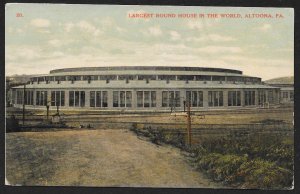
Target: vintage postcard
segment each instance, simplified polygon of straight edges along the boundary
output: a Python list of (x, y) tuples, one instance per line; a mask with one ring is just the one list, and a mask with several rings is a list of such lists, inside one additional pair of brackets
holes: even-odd
[(40, 186), (146, 187), (201, 188), (254, 189), (294, 189), (294, 10), (289, 8), (166, 6), (30, 4), (6, 4), (5, 15), (6, 122), (5, 176), (7, 185)]

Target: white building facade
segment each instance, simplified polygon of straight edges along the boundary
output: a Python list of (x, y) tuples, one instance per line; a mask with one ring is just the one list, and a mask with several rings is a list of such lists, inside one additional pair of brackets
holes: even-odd
[(280, 89), (276, 87), (265, 85), (261, 82), (261, 78), (248, 76), (243, 75), (241, 71), (229, 69), (194, 67), (138, 66), (117, 67), (91, 67), (59, 69), (50, 71), (50, 74), (32, 77), (30, 83), (23, 86), (14, 87), (11, 91), (12, 101), (12, 105), (16, 107), (22, 107), (24, 101), (26, 108), (43, 109), (48, 105), (52, 109), (81, 109), (111, 111), (109, 110), (156, 111), (183, 111), (187, 102), (189, 102), (192, 111), (197, 111), (215, 109), (236, 109), (248, 107), (261, 107), (266, 105), (270, 106), (279, 104), (280, 98)]

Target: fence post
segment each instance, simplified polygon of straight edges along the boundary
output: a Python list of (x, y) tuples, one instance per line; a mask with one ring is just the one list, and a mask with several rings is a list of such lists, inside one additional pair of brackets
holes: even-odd
[(26, 88), (26, 84), (24, 84), (23, 93), (23, 104), (22, 119), (22, 123), (24, 126), (25, 118), (25, 107), (26, 93), (25, 94), (26, 90), (25, 92)]
[(188, 100), (187, 105), (187, 137), (189, 146), (191, 147), (191, 122), (190, 107), (190, 103)]

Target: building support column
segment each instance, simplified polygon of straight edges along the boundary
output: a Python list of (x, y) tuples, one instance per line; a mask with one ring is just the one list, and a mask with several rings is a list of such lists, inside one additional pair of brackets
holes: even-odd
[(88, 91), (85, 91), (85, 107), (90, 107), (90, 90), (86, 90)]
[(112, 90), (108, 90), (107, 92), (108, 98), (108, 102), (107, 100), (108, 106), (108, 108), (113, 108), (113, 91)]
[(260, 105), (258, 103), (259, 100), (257, 99), (259, 98), (258, 93), (258, 89), (256, 89), (255, 92), (255, 106), (256, 106)]
[(224, 107), (228, 107), (228, 90), (224, 90), (223, 93), (223, 105)]
[[(137, 107), (137, 90), (135, 89), (133, 90), (132, 91), (132, 105), (131, 109), (136, 109)], [(151, 91), (150, 94), (151, 96)]]
[(203, 108), (208, 109), (209, 105), (208, 107), (208, 100), (209, 102), (208, 95), (208, 90), (203, 90)]
[(65, 90), (65, 107), (69, 107), (69, 90)]
[(156, 90), (157, 100), (157, 107), (159, 110), (162, 106), (162, 90)]
[(244, 107), (245, 105), (245, 97), (244, 90), (240, 90), (241, 92), (241, 106)]

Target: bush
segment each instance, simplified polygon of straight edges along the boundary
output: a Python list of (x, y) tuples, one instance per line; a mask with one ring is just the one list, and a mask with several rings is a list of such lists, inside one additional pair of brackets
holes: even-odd
[(290, 171), (286, 169), (279, 167), (274, 163), (267, 161), (266, 161), (258, 159), (250, 161), (249, 161), (242, 164), (239, 169), (236, 175), (238, 177), (244, 181), (244, 183), (242, 187), (247, 188), (256, 188), (273, 189), (277, 189), (290, 188), (292, 185), (293, 177), (293, 173)]
[(249, 160), (248, 156), (227, 155), (223, 155), (219, 153), (211, 153), (197, 158), (198, 168), (206, 172), (207, 175), (216, 181), (221, 181), (227, 184), (234, 186), (245, 188), (256, 188), (266, 189), (287, 188), (291, 187), (293, 179), (293, 175), (291, 171), (277, 166), (275, 163), (259, 159), (253, 160)]
[(202, 169), (202, 170), (206, 170), (207, 174), (215, 180), (218, 181), (224, 181), (227, 183), (239, 182), (241, 180), (238, 180), (235, 176), (240, 166), (247, 161), (247, 156), (226, 155), (224, 155), (216, 153), (212, 153), (205, 156), (198, 160), (198, 167)]

